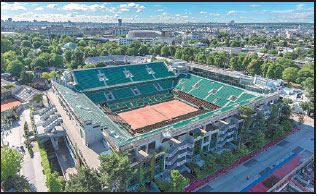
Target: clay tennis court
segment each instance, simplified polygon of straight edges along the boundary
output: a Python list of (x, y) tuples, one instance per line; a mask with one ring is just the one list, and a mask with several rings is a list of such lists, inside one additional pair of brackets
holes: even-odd
[(149, 125), (176, 117), (185, 114), (199, 110), (195, 108), (180, 101), (176, 100), (172, 100), (172, 101), (165, 102), (149, 106), (126, 112), (120, 113), (118, 115), (123, 118), (126, 122), (130, 124), (132, 129), (135, 129), (143, 127)]
[(21, 102), (13, 98), (8, 98), (10, 99), (7, 99), (3, 101), (1, 101), (1, 112), (8, 110), (12, 108), (21, 104)]

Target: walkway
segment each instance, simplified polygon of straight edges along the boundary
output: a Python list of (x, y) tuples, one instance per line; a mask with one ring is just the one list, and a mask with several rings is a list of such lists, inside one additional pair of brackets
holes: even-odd
[(51, 91), (50, 90), (47, 94), (49, 99), (51, 103), (55, 105), (57, 110), (59, 114), (61, 114), (65, 127), (67, 133), (70, 139), (74, 145), (76, 144), (77, 146), (81, 151), (87, 162), (88, 166), (95, 168), (98, 168), (100, 165), (99, 155), (93, 150), (85, 145), (83, 140), (80, 136), (79, 132), (78, 131), (75, 127), (73, 123), (69, 118), (69, 117), (66, 113), (66, 112), (61, 105), (56, 95)]
[[(227, 173), (210, 182), (204, 186), (197, 190), (198, 191), (200, 190), (206, 192), (240, 192), (241, 190), (273, 168), (288, 157), (295, 153), (301, 156), (305, 159), (311, 156), (314, 152), (314, 127), (303, 124), (301, 130), (295, 134), (291, 135), (276, 145), (268, 149), (268, 150), (257, 155), (255, 157), (231, 170)], [(250, 175), (250, 179), (246, 180), (248, 175)]]

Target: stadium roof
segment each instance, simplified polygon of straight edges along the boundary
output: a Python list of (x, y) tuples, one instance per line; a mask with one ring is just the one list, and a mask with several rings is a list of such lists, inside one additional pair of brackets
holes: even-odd
[(102, 127), (109, 126), (109, 130), (108, 134), (114, 142), (118, 145), (119, 145), (124, 141), (131, 137), (124, 129), (120, 128), (117, 124), (110, 120), (108, 116), (96, 105), (88, 98), (85, 94), (73, 91), (73, 90), (55, 82), (56, 86), (61, 93), (62, 93), (64, 97), (72, 107), (76, 113), (81, 119), (83, 122), (89, 121), (96, 125), (98, 124)]

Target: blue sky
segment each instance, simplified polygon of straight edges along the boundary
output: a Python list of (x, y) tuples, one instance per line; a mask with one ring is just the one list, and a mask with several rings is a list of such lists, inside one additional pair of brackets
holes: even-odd
[(31, 21), (35, 20), (42, 21), (49, 21), (100, 22), (109, 23), (116, 22), (118, 18), (122, 18), (124, 22), (134, 22), (138, 23), (157, 22), (171, 23), (190, 22), (228, 22), (232, 20), (243, 23), (292, 22), (305, 22), (314, 23), (314, 2), (130, 2), (94, 2), (90, 3), (80, 2), (68, 2), (64, 3), (56, 2), (23, 2), (7, 3), (1, 2), (1, 19), (12, 18), (17, 21)]

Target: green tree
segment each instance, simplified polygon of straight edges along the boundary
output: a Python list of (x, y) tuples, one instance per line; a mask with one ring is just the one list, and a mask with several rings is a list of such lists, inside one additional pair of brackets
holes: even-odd
[(81, 46), (86, 47), (87, 45), (85, 41), (86, 40), (81, 40), (78, 42), (78, 46)]
[[(260, 75), (262, 73), (261, 66), (264, 62), (262, 61), (264, 60), (260, 59), (250, 68), (249, 68), (248, 72), (252, 75)], [(255, 61), (256, 60), (252, 60), (249, 65), (253, 64)]]
[(112, 192), (121, 192), (126, 190), (126, 188), (129, 177), (133, 175), (133, 171), (130, 167), (130, 162), (127, 156), (125, 156), (121, 154), (113, 153), (115, 154), (105, 155), (100, 155), (99, 158), (101, 162), (101, 166), (100, 166), (99, 170), (102, 174), (104, 181), (111, 191)]
[(33, 48), (36, 49), (40, 48), (42, 45), (43, 44), (39, 41), (35, 41), (34, 43), (33, 41)]
[(6, 146), (1, 146), (1, 181), (4, 181), (10, 177), (12, 177), (16, 175), (18, 173), (22, 166), (22, 162), (23, 156), (18, 152), (16, 150)]
[(44, 59), (43, 59), (39, 57), (35, 59), (34, 59), (31, 64), (32, 71), (33, 70), (38, 70), (36, 69), (40, 70), (44, 69), (46, 67), (46, 63), (45, 63)]
[(241, 157), (247, 155), (249, 152), (247, 146), (244, 144), (240, 144), (240, 145), (236, 150), (236, 152), (240, 158)]
[(283, 58), (278, 58), (275, 63), (282, 66), (284, 69), (290, 67), (297, 67), (295, 64), (295, 62), (293, 60), (285, 58), (286, 57), (281, 57)]
[(309, 78), (305, 78), (307, 79), (303, 82), (302, 83), (307, 91), (312, 90), (314, 89), (315, 83), (314, 78), (312, 77), (307, 77)]
[(49, 73), (47, 72), (43, 72), (41, 76), (43, 78), (45, 78), (49, 80), (50, 78)]
[(289, 67), (285, 69), (284, 70), (282, 73), (282, 79), (285, 80), (286, 80), (290, 82), (295, 82), (297, 78), (298, 69), (294, 67)]
[(274, 127), (274, 129), (272, 139), (275, 140), (280, 138), (284, 136), (285, 134), (284, 127), (282, 125), (278, 125), (280, 126)]
[(161, 49), (161, 53), (160, 51), (161, 56), (167, 57), (168, 55), (169, 57), (169, 48), (167, 46), (163, 46)]
[(265, 143), (266, 142), (265, 138), (265, 134), (261, 131), (259, 130), (258, 129), (255, 133), (254, 137), (252, 141), (253, 145), (257, 150), (262, 148), (262, 147)]
[(72, 52), (68, 49), (66, 49), (64, 53), (65, 58), (66, 62), (69, 62), (67, 63), (71, 62), (72, 58)]
[(312, 109), (313, 109), (313, 104), (310, 102), (300, 102), (299, 105), (302, 109), (303, 111), (308, 112)]
[(184, 192), (184, 187), (189, 184), (189, 179), (185, 178), (182, 174), (180, 174), (178, 170), (172, 170), (171, 173), (171, 188), (170, 192)]
[(63, 66), (63, 59), (62, 55), (59, 55), (54, 53), (52, 54), (51, 55), (49, 61), (49, 63), (50, 65), (55, 67), (62, 68)]
[(275, 79), (279, 79), (282, 78), (283, 66), (281, 64), (273, 63), (275, 64), (270, 64), (270, 65), (267, 70), (266, 75), (267, 78)]
[(65, 189), (66, 192), (100, 192), (104, 191), (104, 183), (96, 170), (91, 169), (87, 167), (82, 167), (78, 168), (77, 174), (71, 175), (69, 180), (66, 182)]
[(6, 39), (1, 39), (1, 53), (4, 53), (10, 50), (11, 50), (12, 42), (10, 40)]
[(21, 62), (17, 60), (13, 60), (15, 61), (10, 62), (8, 66), (7, 67), (6, 71), (10, 73), (12, 77), (13, 76), (16, 77), (20, 77), (20, 74), (23, 68), (23, 66)]
[(230, 42), (230, 47), (239, 47), (240, 45), (238, 41), (233, 40), (233, 41)]
[(55, 78), (57, 77), (57, 73), (55, 71), (51, 71), (49, 74), (49, 77), (50, 79)]
[(286, 104), (292, 104), (293, 102), (293, 100), (289, 98), (283, 98), (283, 103)]
[(175, 53), (175, 57), (173, 58), (177, 59), (181, 59), (182, 57), (182, 50), (181, 49), (177, 49)]
[(84, 63), (84, 54), (82, 50), (79, 49), (81, 48), (76, 48), (74, 51), (73, 55), (72, 53), (72, 60), (74, 60), (76, 65), (78, 66), (79, 65), (83, 65)]
[(142, 45), (139, 50), (139, 54), (142, 55), (147, 55), (148, 53), (148, 48), (144, 45)]
[(267, 53), (268, 51), (268, 49), (267, 48), (263, 48), (259, 51), (262, 53)]
[(6, 71), (7, 66), (7, 62), (2, 53), (1, 54), (1, 71), (2, 73)]
[(3, 54), (4, 59), (5, 59), (9, 62), (16, 60), (17, 56), (18, 56), (16, 52), (11, 50), (9, 51), (8, 51)]
[(223, 151), (221, 155), (217, 158), (220, 165), (224, 167), (228, 167), (228, 166), (232, 165), (235, 160), (235, 158), (231, 151)]
[(1, 182), (1, 186), (5, 192), (8, 192), (11, 188), (15, 189), (16, 192), (31, 192), (31, 187), (29, 182), (25, 176), (13, 175), (15, 176), (11, 176), (5, 180)]
[(253, 114), (252, 108), (249, 106), (241, 106), (240, 109), (241, 113), (240, 115), (244, 120), (241, 130), (241, 140), (244, 144), (245, 143), (249, 142), (250, 138), (249, 130), (253, 122), (252, 114)]
[(55, 173), (45, 174), (48, 175), (47, 179), (46, 184), (48, 188), (48, 192), (62, 192), (63, 190), (63, 182), (64, 178), (62, 177), (63, 176), (59, 177), (57, 172), (53, 172)]
[(19, 81), (23, 84), (29, 85), (31, 82), (31, 81), (33, 78), (34, 77), (32, 73), (25, 72), (23, 69), (20, 74), (20, 80), (22, 81)]
[(32, 47), (31, 42), (26, 40), (24, 40), (21, 42), (21, 46), (24, 47)]

